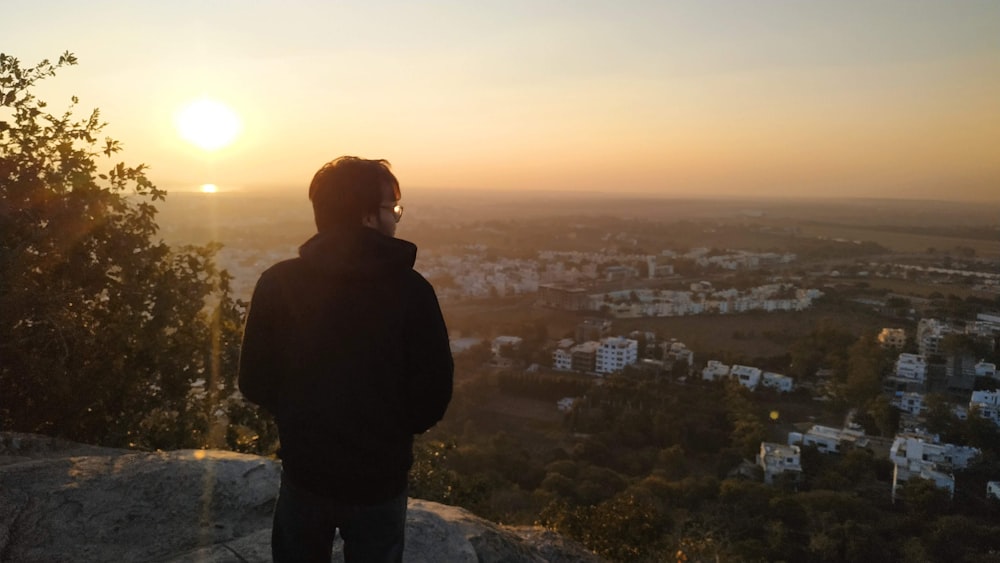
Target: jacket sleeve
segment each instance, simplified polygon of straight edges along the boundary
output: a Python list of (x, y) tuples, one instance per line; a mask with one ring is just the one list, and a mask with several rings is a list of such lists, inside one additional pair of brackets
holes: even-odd
[(252, 297), (245, 325), (239, 361), (238, 380), (239, 389), (246, 399), (263, 407), (273, 414), (275, 413), (279, 376), (275, 335), (276, 333), (274, 309), (276, 305), (273, 291), (263, 275), (258, 281)]
[(407, 392), (408, 417), (412, 433), (417, 434), (425, 432), (443, 418), (452, 395), (454, 366), (447, 331), (437, 298), (432, 287), (423, 277), (418, 275), (419, 282), (409, 308), (406, 330), (407, 361), (408, 365)]

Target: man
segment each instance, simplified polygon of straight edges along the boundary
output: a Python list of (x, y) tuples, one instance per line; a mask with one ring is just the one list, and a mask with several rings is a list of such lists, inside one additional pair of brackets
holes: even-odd
[(318, 233), (299, 248), (299, 257), (276, 264), (262, 274), (255, 288), (246, 324), (240, 361), (239, 386), (245, 397), (273, 414), (278, 428), (283, 471), (272, 531), (272, 553), (275, 561), (329, 561), (335, 536), (339, 528), (347, 561), (401, 561), (403, 551), (408, 471), (412, 464), (413, 435), (426, 431), (443, 417), (452, 392), (453, 363), (446, 329), (433, 287), (413, 268), (417, 246), (393, 236), (402, 214), (399, 184), (386, 161), (344, 156), (326, 164), (315, 174), (309, 189)]

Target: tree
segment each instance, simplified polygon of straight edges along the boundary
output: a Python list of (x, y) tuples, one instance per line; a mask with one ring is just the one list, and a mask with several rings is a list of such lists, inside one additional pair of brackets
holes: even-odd
[(587, 547), (615, 561), (661, 560), (673, 523), (668, 514), (655, 499), (635, 491), (625, 491), (599, 504), (589, 511), (589, 524), (582, 539)]
[(955, 436), (957, 430), (958, 422), (953, 412), (952, 406), (944, 395), (937, 393), (930, 393), (925, 396), (926, 411), (925, 414), (925, 424), (928, 431), (936, 434), (940, 434), (943, 440), (950, 442)]
[(995, 527), (980, 519), (962, 515), (946, 515), (935, 519), (933, 528), (925, 537), (925, 544), (929, 553), (939, 561), (996, 561), (1000, 548), (1000, 535)]
[(971, 409), (967, 418), (960, 422), (959, 428), (962, 436), (962, 443), (983, 450), (995, 453), (1000, 453), (1000, 428), (991, 420), (983, 416), (979, 408), (975, 407)]
[[(0, 322), (0, 425), (6, 429), (43, 433), (112, 446), (187, 447), (223, 444), (227, 402), (239, 400), (233, 393), (233, 377), (244, 306), (229, 295), (229, 275), (214, 265), (216, 246), (173, 248), (156, 239), (155, 204), (167, 195), (146, 177), (146, 165), (128, 166), (122, 162), (107, 162), (123, 148), (116, 139), (97, 140), (105, 126), (96, 109), (83, 119), (74, 117), (77, 97), (61, 115), (48, 114), (47, 104), (31, 94), (35, 83), (78, 61), (67, 51), (54, 64), (47, 60), (25, 69), (17, 59), (0, 53), (0, 107), (9, 121), (0, 121)], [(191, 388), (199, 378), (205, 385)]]
[(991, 342), (987, 339), (979, 339), (973, 336), (964, 334), (948, 334), (941, 340), (941, 349), (944, 356), (962, 355), (963, 354), (972, 356), (976, 358), (987, 358), (992, 356)]
[(862, 421), (862, 425), (869, 434), (876, 434), (885, 437), (891, 437), (895, 435), (898, 429), (901, 416), (900, 411), (893, 406), (885, 395), (877, 395), (866, 403), (863, 409), (859, 412), (857, 419)]
[(866, 335), (858, 339), (850, 348), (848, 354), (848, 370), (844, 393), (847, 399), (857, 406), (861, 406), (880, 395), (882, 390), (881, 383), (882, 372), (885, 361), (884, 353), (878, 345), (874, 337)]
[(761, 442), (765, 440), (767, 434), (765, 425), (760, 414), (755, 407), (749, 396), (749, 390), (734, 382), (729, 382), (726, 387), (724, 399), (732, 429), (730, 436), (731, 446), (742, 456), (750, 457), (759, 450)]
[(897, 493), (897, 497), (908, 512), (925, 521), (941, 513), (943, 507), (947, 507), (950, 501), (948, 491), (938, 487), (932, 480), (916, 477), (912, 477), (904, 482)]
[(818, 369), (823, 368), (841, 369), (846, 364), (847, 350), (856, 339), (855, 335), (841, 329), (835, 324), (829, 321), (820, 321), (812, 331), (793, 342), (789, 349), (790, 361), (789, 372), (795, 377), (805, 379), (812, 379)]

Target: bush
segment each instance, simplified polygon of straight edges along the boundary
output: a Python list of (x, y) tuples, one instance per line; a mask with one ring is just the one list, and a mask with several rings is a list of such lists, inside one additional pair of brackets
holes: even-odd
[(0, 427), (106, 445), (156, 448), (222, 446), (228, 437), (246, 446), (264, 433), (250, 427), (243, 432), (226, 432), (227, 410), (241, 402), (233, 387), (244, 305), (230, 296), (228, 272), (218, 270), (213, 259), (218, 246), (172, 248), (156, 239), (155, 204), (167, 195), (146, 177), (146, 166), (110, 161), (122, 148), (113, 138), (97, 141), (105, 126), (95, 109), (82, 119), (75, 117), (76, 97), (62, 115), (49, 114), (46, 103), (31, 94), (35, 83), (76, 62), (74, 55), (65, 52), (55, 64), (46, 60), (31, 68), (22, 68), (18, 59), (0, 53), (0, 120), (0, 153), (0, 355)]

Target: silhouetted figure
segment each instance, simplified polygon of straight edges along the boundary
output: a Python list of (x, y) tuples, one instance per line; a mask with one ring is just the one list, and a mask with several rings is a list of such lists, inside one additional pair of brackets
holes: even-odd
[(259, 277), (251, 303), (240, 356), (239, 386), (245, 397), (273, 414), (278, 428), (283, 471), (272, 531), (272, 552), (275, 562), (329, 561), (335, 536), (339, 528), (347, 561), (401, 561), (403, 551), (408, 471), (412, 464), (413, 435), (426, 431), (443, 417), (452, 393), (453, 364), (445, 325), (433, 287), (414, 268), (416, 245), (393, 237), (402, 213), (399, 184), (386, 161), (344, 156), (322, 166), (309, 187), (318, 233), (299, 248), (299, 257), (275, 264)]

